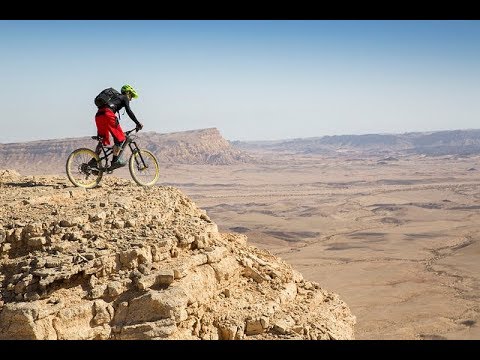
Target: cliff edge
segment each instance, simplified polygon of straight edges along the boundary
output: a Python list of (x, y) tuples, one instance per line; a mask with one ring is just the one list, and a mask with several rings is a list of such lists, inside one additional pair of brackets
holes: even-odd
[(179, 190), (169, 186), (142, 188), (127, 180), (110, 177), (104, 179), (100, 187), (88, 190), (73, 187), (64, 176), (23, 176), (12, 170), (0, 170), (0, 339), (354, 339), (355, 317), (338, 295), (324, 290), (316, 283), (307, 280), (287, 263), (266, 251), (248, 244), (245, 235), (233, 233), (221, 233), (205, 212)]

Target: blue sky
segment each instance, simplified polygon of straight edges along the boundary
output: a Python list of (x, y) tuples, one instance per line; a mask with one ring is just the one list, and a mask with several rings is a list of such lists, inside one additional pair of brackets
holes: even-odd
[[(131, 103), (132, 110), (144, 125), (144, 130), (162, 133), (216, 127), (227, 140), (269, 140), (342, 134), (394, 133), (456, 129), (480, 128), (480, 21), (449, 20), (289, 20), (88, 20), (0, 20), (0, 93), (2, 113), (0, 121), (0, 143), (95, 135), (93, 98), (100, 90), (111, 86), (118, 89), (127, 82), (135, 87), (141, 97)], [(121, 124), (126, 131), (135, 124), (122, 112)]]

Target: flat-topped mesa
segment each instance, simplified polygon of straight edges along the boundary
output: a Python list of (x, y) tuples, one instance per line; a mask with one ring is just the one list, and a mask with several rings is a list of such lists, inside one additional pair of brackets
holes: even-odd
[(183, 193), (174, 187), (140, 188), (131, 181), (112, 177), (104, 179), (103, 186), (89, 190), (70, 187), (65, 177), (24, 177), (9, 171), (1, 178), (0, 217), (0, 339), (353, 339), (355, 319), (348, 307), (338, 296), (305, 279), (287, 263), (264, 250), (248, 245), (245, 235), (218, 232), (217, 225)]
[[(253, 161), (253, 158), (242, 150), (233, 148), (227, 140), (223, 138), (218, 129), (212, 128), (161, 134), (153, 132), (139, 132), (137, 136), (138, 144), (144, 149), (152, 151), (161, 163), (223, 165), (243, 163)], [(95, 149), (96, 141), (88, 137), (77, 137), (79, 138), (56, 139), (4, 144), (0, 144), (0, 162), (3, 167), (14, 169), (24, 174), (63, 174), (67, 157), (75, 149), (82, 147)], [(127, 150), (128, 155), (131, 150)]]
[(254, 161), (252, 157), (241, 150), (233, 148), (229, 142), (223, 137), (217, 128), (202, 129), (162, 134), (152, 132), (148, 132), (141, 134), (142, 143), (145, 147), (155, 152), (161, 162), (166, 162), (196, 164), (204, 164), (223, 165), (249, 162)]

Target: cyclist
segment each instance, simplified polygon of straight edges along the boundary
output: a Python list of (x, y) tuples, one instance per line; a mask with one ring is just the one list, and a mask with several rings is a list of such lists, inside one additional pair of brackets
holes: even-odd
[[(103, 138), (102, 143), (105, 146), (110, 144), (110, 134), (112, 135), (114, 143), (113, 150), (113, 159), (109, 171), (126, 165), (126, 161), (118, 157), (123, 143), (126, 139), (124, 132), (119, 123), (119, 120), (115, 114), (115, 112), (119, 112), (124, 107), (131, 120), (135, 122), (137, 131), (141, 130), (143, 126), (137, 119), (130, 107), (130, 101), (134, 98), (138, 98), (138, 94), (132, 86), (126, 84), (123, 85), (119, 94), (109, 99), (108, 104), (99, 108), (95, 116), (95, 121), (97, 129), (97, 135)], [(91, 167), (96, 167), (96, 160), (92, 158), (88, 164)], [(100, 143), (96, 149), (96, 153), (100, 155), (101, 149)]]

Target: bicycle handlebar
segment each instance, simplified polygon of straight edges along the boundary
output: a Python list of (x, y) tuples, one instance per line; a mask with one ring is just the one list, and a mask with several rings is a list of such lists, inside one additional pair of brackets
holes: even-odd
[(137, 128), (135, 128), (130, 130), (129, 130), (125, 132), (125, 136), (126, 134), (127, 136), (134, 131), (138, 132)]

